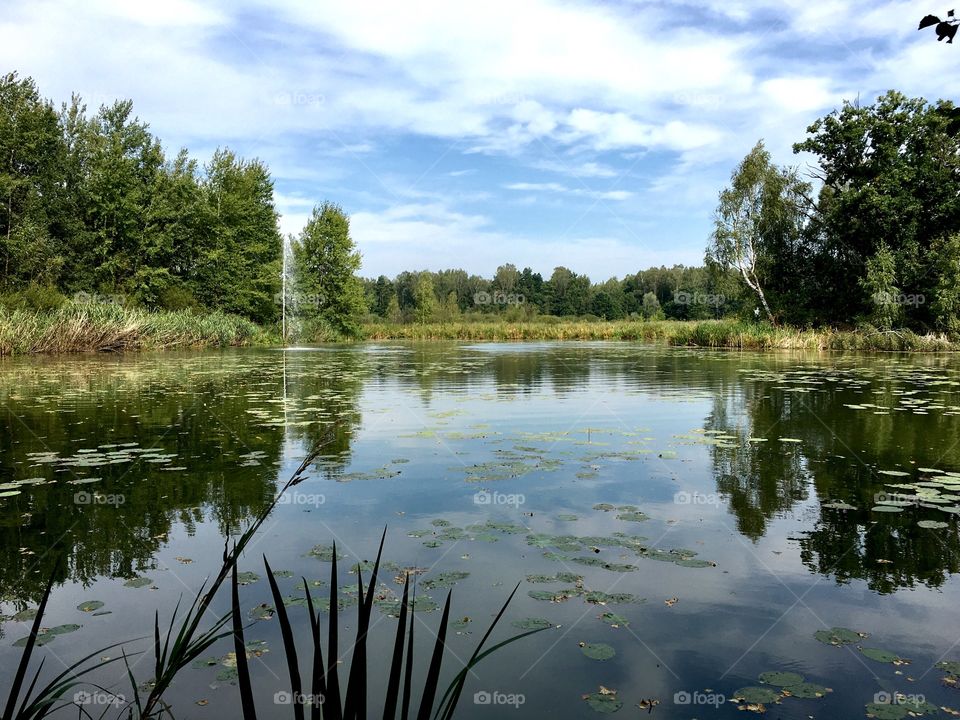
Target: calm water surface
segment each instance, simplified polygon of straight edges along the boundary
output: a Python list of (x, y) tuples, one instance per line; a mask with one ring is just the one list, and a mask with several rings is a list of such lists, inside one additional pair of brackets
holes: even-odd
[[(960, 692), (945, 685), (937, 661), (960, 660), (957, 514), (960, 473), (960, 359), (935, 357), (731, 353), (617, 344), (364, 345), (336, 348), (0, 360), (0, 687), (8, 686), (30, 614), (59, 559), (63, 562), (44, 626), (81, 625), (40, 648), (52, 669), (108, 644), (149, 633), (156, 608), (167, 619), (179, 597), (190, 597), (218, 564), (224, 542), (261, 510), (315, 442), (327, 439), (324, 454), (303, 483), (271, 514), (240, 567), (257, 575), (240, 590), (244, 607), (271, 602), (261, 555), (277, 570), (301, 639), (306, 640), (306, 611), (296, 604), (298, 578), (322, 581), (331, 565), (318, 556), (335, 539), (343, 559), (340, 584), (356, 583), (347, 563), (372, 558), (382, 528), (388, 525), (382, 610), (388, 610), (402, 566), (422, 568), (421, 583), (451, 571), (467, 574), (453, 586), (453, 614), (459, 621), (448, 659), (466, 658), (515, 583), (522, 584), (497, 637), (507, 637), (511, 622), (544, 617), (557, 626), (490, 658), (471, 679), (459, 718), (594, 717), (583, 695), (615, 689), (625, 717), (638, 716), (643, 699), (659, 699), (654, 716), (670, 718), (743, 717), (731, 697), (767, 671), (794, 672), (833, 690), (821, 699), (788, 698), (769, 708), (769, 718), (862, 717), (877, 692), (921, 695), (936, 706), (960, 707)], [(211, 718), (238, 704), (225, 643), (211, 650), (209, 666), (185, 671), (171, 696), (177, 718)], [(290, 709), (269, 702), (287, 676), (275, 617), (254, 622), (246, 634), (267, 650), (252, 662), (262, 717), (290, 717)], [(446, 588), (425, 589), (417, 630), (425, 644), (436, 627)], [(373, 654), (389, 652), (397, 621), (376, 610)], [(869, 635), (841, 648), (819, 641), (815, 632), (839, 626)], [(522, 706), (474, 703), (474, 693), (522, 695)], [(617, 653), (607, 661), (588, 658), (579, 643), (606, 643)], [(130, 699), (127, 681), (112, 668), (97, 680)], [(880, 662), (857, 647), (884, 649), (911, 664)], [(149, 658), (133, 666), (138, 681), (150, 680)], [(728, 699), (720, 704), (683, 704), (684, 700), (706, 701), (711, 694)], [(352, 633), (356, 610), (346, 609), (343, 623)], [(227, 592), (213, 610), (228, 611)]]

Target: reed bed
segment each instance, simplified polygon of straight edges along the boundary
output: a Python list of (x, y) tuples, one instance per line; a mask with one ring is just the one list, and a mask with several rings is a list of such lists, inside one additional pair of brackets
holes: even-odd
[(603, 340), (660, 342), (675, 346), (685, 346), (761, 350), (789, 349), (820, 350), (942, 352), (959, 350), (958, 344), (941, 335), (920, 335), (908, 330), (886, 331), (863, 330), (847, 331), (828, 329), (801, 329), (732, 320), (709, 321), (629, 321), (595, 322), (578, 321), (546, 322), (531, 321), (519, 322), (463, 322), (412, 324), (371, 323), (364, 326), (364, 337), (368, 339), (503, 341), (559, 340), (590, 341)]
[(219, 347), (258, 344), (271, 341), (264, 330), (251, 321), (239, 316), (216, 312), (197, 314), (186, 311), (154, 312), (108, 304), (68, 303), (56, 309), (47, 311), (11, 310), (0, 308), (0, 355), (118, 351), (188, 347)]

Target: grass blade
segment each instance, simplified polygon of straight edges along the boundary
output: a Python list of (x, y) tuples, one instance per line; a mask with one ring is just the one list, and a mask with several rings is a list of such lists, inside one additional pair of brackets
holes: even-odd
[(428, 671), (417, 720), (429, 720), (432, 711), (438, 685), (440, 672), (445, 648), (445, 639), (448, 626), (452, 591), (448, 593), (440, 623), (432, 657)]
[(238, 591), (237, 567), (235, 563), (232, 570), (231, 589), (232, 611), (232, 623), (235, 652), (237, 661), (238, 681), (241, 698), (241, 707), (244, 720), (256, 720), (256, 712), (245, 646)]
[(405, 574), (404, 588), (401, 602), (397, 633), (392, 656), (390, 671), (384, 706), (383, 720), (394, 720), (399, 697), (399, 690), (403, 657), (410, 579), (410, 574)]
[(306, 578), (302, 576), (310, 621), (311, 637), (314, 651), (311, 678), (311, 688), (314, 695), (311, 712), (311, 720), (322, 720), (322, 705), (316, 701), (318, 696), (326, 699), (327, 692), (324, 669), (322, 648), (320, 638), (320, 616), (315, 610), (311, 592)]
[(270, 587), (275, 603), (276, 613), (280, 626), (291, 685), (291, 692), (294, 698), (293, 705), (295, 720), (304, 720), (304, 710), (301, 677), (299, 671), (299, 664), (292, 629), (283, 599), (269, 563), (264, 554), (264, 563)]
[(329, 693), (325, 698), (325, 710), (330, 720), (342, 720), (342, 714), (338, 670), (337, 666), (338, 660), (338, 584), (337, 553), (336, 540), (332, 544), (333, 552), (330, 583), (329, 610), (330, 615), (328, 635), (328, 664), (325, 683)]
[(13, 715), (20, 692), (40, 629), (43, 616), (54, 585), (56, 575), (62, 563), (58, 560), (50, 576), (33, 622), (28, 640), (20, 659), (3, 715), (3, 720), (13, 720)]
[(401, 709), (401, 720), (408, 720), (410, 705), (412, 685), (412, 676), (414, 652), (414, 627), (415, 623), (413, 614), (415, 606), (416, 594), (416, 585), (414, 580), (414, 587), (412, 599), (412, 603), (410, 607), (410, 626), (407, 649), (406, 666), (404, 676), (404, 685)]

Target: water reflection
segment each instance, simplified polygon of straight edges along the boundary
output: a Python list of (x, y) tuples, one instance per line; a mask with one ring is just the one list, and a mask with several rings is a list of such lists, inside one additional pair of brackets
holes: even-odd
[[(607, 422), (614, 429), (645, 427), (664, 444), (666, 421), (699, 413), (685, 429), (730, 439), (705, 444), (709, 475), (740, 533), (753, 542), (769, 534), (775, 521), (795, 514), (803, 526), (796, 536), (806, 568), (842, 583), (861, 578), (878, 594), (916, 585), (940, 586), (957, 569), (958, 541), (955, 516), (915, 507), (899, 515), (870, 512), (876, 495), (891, 478), (876, 474), (883, 468), (960, 468), (958, 374), (953, 359), (735, 354), (637, 346), (547, 343), (515, 347), (444, 344), (364, 346), (309, 352), (250, 351), (61, 359), (9, 359), (0, 364), (0, 400), (4, 414), (0, 444), (0, 485), (41, 478), (0, 501), (0, 595), (22, 601), (37, 598), (59, 552), (68, 556), (60, 578), (89, 582), (100, 576), (130, 577), (147, 567), (176, 524), (193, 534), (201, 523), (212, 523), (225, 536), (263, 507), (275, 488), (279, 467), (331, 431), (334, 439), (318, 468), (328, 480), (349, 480), (351, 463), (377, 468), (397, 453), (383, 445), (354, 448), (369, 428), (412, 422), (443, 401), (489, 400), (490, 414), (471, 421), (494, 424), (505, 417), (530, 432), (557, 401), (581, 404), (585, 410), (614, 405)], [(947, 519), (949, 527), (934, 533), (916, 526), (917, 518)], [(385, 405), (386, 397), (404, 397), (403, 412)], [(855, 510), (821, 508), (825, 501), (843, 501)], [(583, 469), (571, 464), (557, 472), (563, 478)], [(662, 402), (675, 403), (676, 413), (663, 414)], [(407, 449), (406, 453), (439, 452), (432, 447)]]

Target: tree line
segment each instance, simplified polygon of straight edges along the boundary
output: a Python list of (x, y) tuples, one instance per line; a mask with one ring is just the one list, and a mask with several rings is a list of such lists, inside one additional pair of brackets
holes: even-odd
[[(514, 320), (542, 317), (702, 319), (735, 316), (801, 326), (864, 326), (886, 331), (900, 327), (960, 335), (960, 111), (947, 101), (928, 102), (891, 91), (869, 106), (851, 102), (813, 123), (794, 151), (811, 153), (817, 164), (807, 169), (775, 165), (761, 140), (732, 172), (730, 183), (720, 194), (703, 266), (653, 268), (599, 282), (560, 265), (547, 278), (531, 269), (502, 264), (491, 279), (458, 270), (403, 272), (393, 278), (359, 279), (361, 260), (349, 231), (349, 216), (329, 201), (317, 206), (303, 231), (291, 240), (289, 299), (311, 334), (357, 335), (364, 317), (400, 322), (446, 321), (466, 315), (498, 315)], [(262, 161), (244, 159), (221, 147), (203, 166), (182, 149), (170, 158), (127, 99), (89, 112), (78, 95), (58, 108), (41, 96), (33, 80), (10, 73), (0, 77), (0, 305), (52, 306), (70, 295), (120, 297), (125, 302), (152, 309), (222, 310), (268, 325), (279, 321), (283, 247), (270, 172)]]
[(259, 322), (274, 322), (280, 313), (274, 297), (280, 288), (281, 240), (270, 172), (260, 160), (243, 160), (227, 149), (218, 149), (202, 168), (184, 149), (169, 159), (147, 125), (134, 115), (131, 101), (118, 101), (90, 113), (77, 94), (59, 108), (41, 96), (34, 81), (11, 72), (0, 80), (0, 292), (19, 293), (35, 305), (58, 302), (58, 294), (124, 298), (145, 308), (207, 308), (240, 314)]
[(499, 266), (493, 278), (486, 278), (458, 269), (438, 271), (402, 272), (393, 279), (383, 276), (363, 281), (364, 296), (370, 313), (390, 322), (443, 322), (467, 316), (502, 316), (513, 321), (543, 316), (578, 317), (588, 319), (618, 320), (629, 318), (658, 319), (708, 319), (745, 311), (750, 299), (742, 296), (734, 275), (715, 264), (703, 267), (687, 267), (680, 265), (643, 270), (622, 279), (613, 278), (596, 284), (587, 276), (560, 265), (547, 278), (527, 267), (521, 269), (510, 263)]

